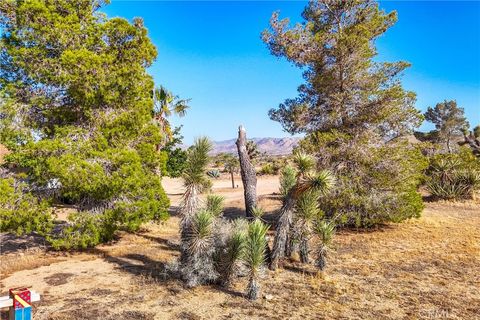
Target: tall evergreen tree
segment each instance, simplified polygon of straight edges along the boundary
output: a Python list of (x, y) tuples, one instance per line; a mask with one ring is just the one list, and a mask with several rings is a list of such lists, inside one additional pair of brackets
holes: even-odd
[(109, 19), (98, 10), (107, 1), (93, 0), (53, 0), (19, 1), (8, 0), (1, 6), (0, 19), (2, 33), (0, 52), (0, 88), (18, 109), (16, 115), (27, 130), (18, 130), (23, 134), (28, 131), (32, 137), (16, 141), (14, 153), (9, 156), (9, 162), (25, 169), (30, 183), (37, 190), (49, 189), (54, 181), (60, 199), (74, 204), (82, 211), (104, 215), (118, 227), (137, 229), (141, 222), (153, 218), (166, 219), (169, 202), (162, 188), (160, 177), (157, 173), (161, 164), (155, 148), (163, 139), (164, 134), (153, 122), (153, 80), (146, 70), (156, 58), (156, 49), (149, 39), (142, 20), (137, 18), (131, 23), (121, 18)]
[(287, 100), (269, 113), (271, 119), (280, 122), (286, 131), (292, 133), (307, 133), (306, 138), (301, 145), (303, 149), (318, 156), (319, 166), (331, 170), (338, 179), (337, 187), (330, 197), (323, 199), (323, 207), (328, 215), (339, 213), (345, 216), (347, 223), (369, 225), (384, 221), (396, 221), (419, 215), (422, 206), (421, 198), (416, 191), (420, 170), (425, 164), (418, 152), (411, 147), (403, 137), (421, 124), (422, 116), (414, 107), (415, 93), (403, 89), (398, 76), (410, 65), (405, 62), (378, 62), (373, 60), (376, 55), (375, 40), (397, 21), (397, 12), (384, 13), (373, 0), (355, 0), (351, 1), (311, 1), (302, 13), (304, 21), (290, 28), (288, 19), (280, 20), (278, 11), (272, 15), (270, 29), (263, 32), (263, 39), (274, 56), (283, 57), (304, 70), (305, 83), (298, 87), (299, 97)]

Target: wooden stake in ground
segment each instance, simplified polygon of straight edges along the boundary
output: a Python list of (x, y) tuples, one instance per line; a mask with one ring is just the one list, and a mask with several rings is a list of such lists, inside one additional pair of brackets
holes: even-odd
[(253, 217), (253, 211), (256, 206), (257, 199), (256, 198), (256, 187), (257, 183), (256, 172), (254, 167), (249, 157), (246, 146), (247, 141), (246, 136), (246, 131), (243, 126), (239, 126), (238, 137), (236, 143), (239, 156), (240, 168), (242, 180), (244, 188), (244, 193), (246, 213), (247, 218)]

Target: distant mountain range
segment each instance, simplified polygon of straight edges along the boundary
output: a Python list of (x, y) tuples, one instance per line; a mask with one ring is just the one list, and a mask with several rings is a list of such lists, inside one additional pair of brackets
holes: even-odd
[[(301, 138), (295, 137), (287, 137), (283, 138), (256, 138), (248, 139), (254, 141), (258, 146), (259, 150), (268, 154), (269, 155), (283, 155), (290, 154), (295, 146), (297, 146)], [(236, 139), (231, 139), (229, 140), (221, 141), (217, 141), (213, 142), (213, 149), (212, 154), (225, 153), (237, 153)]]

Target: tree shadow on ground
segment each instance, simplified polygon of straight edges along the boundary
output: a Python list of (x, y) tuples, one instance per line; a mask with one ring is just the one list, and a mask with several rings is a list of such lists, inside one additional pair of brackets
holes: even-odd
[(0, 236), (0, 254), (18, 253), (22, 251), (36, 249), (40, 249), (42, 250), (50, 248), (44, 237), (36, 234), (32, 234), (20, 236), (10, 233), (2, 233)]
[(175, 251), (179, 252), (180, 250), (180, 244), (167, 239), (161, 238), (162, 237), (150, 236), (152, 235), (138, 233), (137, 235), (142, 237), (153, 242), (155, 242), (161, 245), (161, 249), (162, 249), (170, 251)]

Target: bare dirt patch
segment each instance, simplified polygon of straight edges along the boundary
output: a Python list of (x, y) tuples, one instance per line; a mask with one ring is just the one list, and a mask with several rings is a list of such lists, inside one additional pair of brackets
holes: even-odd
[[(166, 266), (178, 257), (178, 218), (174, 216), (164, 224), (148, 224), (139, 234), (122, 234), (115, 243), (100, 246), (92, 252), (59, 255), (41, 249), (29, 250), (25, 248), (11, 253), (1, 253), (1, 268), (8, 260), (9, 275), (2, 274), (0, 294), (5, 294), (9, 287), (25, 285), (31, 287), (42, 294), (42, 301), (34, 308), (34, 319), (297, 319), (480, 319), (480, 213), (479, 200), (464, 203), (427, 202), (422, 218), (369, 231), (343, 230), (338, 232), (326, 272), (318, 274), (314, 267), (301, 265), (296, 261), (285, 262), (283, 269), (272, 272), (268, 271), (262, 281), (262, 298), (256, 302), (247, 301), (242, 294), (245, 287), (245, 279), (240, 279), (228, 290), (213, 286), (186, 289), (181, 282), (168, 273)], [(281, 203), (275, 193), (278, 189), (278, 177), (260, 177), (258, 189), (261, 203), (271, 217)], [(243, 189), (229, 189), (229, 179), (215, 180), (214, 191), (226, 196), (227, 215), (240, 215), (243, 209)], [(165, 187), (172, 200), (172, 206), (178, 205), (181, 192), (181, 181), (165, 178)], [(48, 265), (37, 265), (34, 258), (40, 255), (49, 261)], [(48, 283), (58, 278), (60, 282), (54, 285)], [(12, 268), (16, 260), (19, 267)], [(57, 277), (67, 273), (69, 277)], [(30, 261), (23, 257), (34, 257)]]

